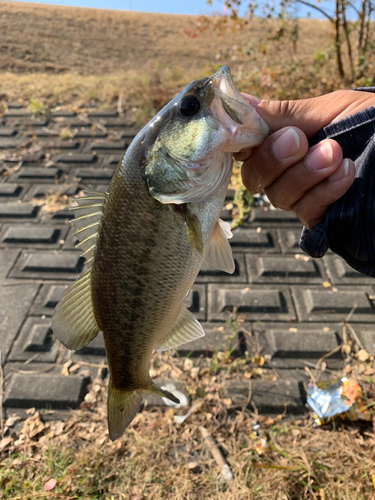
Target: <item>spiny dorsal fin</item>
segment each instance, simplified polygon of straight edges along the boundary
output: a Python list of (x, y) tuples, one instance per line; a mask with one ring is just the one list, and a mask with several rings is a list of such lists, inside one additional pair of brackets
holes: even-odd
[(52, 328), (56, 337), (69, 349), (77, 350), (83, 347), (96, 337), (100, 330), (94, 315), (91, 291), (91, 268), (100, 226), (100, 222), (104, 209), (106, 197), (105, 193), (84, 191), (85, 196), (76, 199), (77, 206), (72, 208), (76, 217), (72, 222), (78, 230), (74, 233), (79, 241), (78, 247), (82, 247), (88, 269), (79, 278), (79, 279), (67, 288), (55, 310), (52, 320)]
[(231, 274), (235, 271), (235, 265), (231, 248), (227, 239), (233, 237), (229, 224), (225, 223), (223, 220), (219, 219), (213, 231), (207, 252), (205, 256), (205, 260), (215, 267)]
[(86, 257), (86, 263), (88, 265), (94, 255), (101, 219), (105, 207), (106, 197), (106, 193), (94, 191), (84, 191), (85, 196), (74, 200), (77, 204), (77, 206), (71, 208), (76, 218), (70, 221), (76, 227), (75, 235), (79, 241), (75, 248), (80, 247), (83, 251), (82, 256)]
[(204, 336), (205, 334), (202, 327), (190, 311), (188, 311), (185, 306), (183, 306), (174, 325), (166, 337), (157, 343), (154, 347), (155, 351), (163, 351), (174, 348)]

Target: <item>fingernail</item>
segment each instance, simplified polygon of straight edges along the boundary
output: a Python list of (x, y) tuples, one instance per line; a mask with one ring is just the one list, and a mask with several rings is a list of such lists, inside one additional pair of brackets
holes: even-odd
[(273, 152), (276, 157), (281, 160), (294, 156), (298, 152), (300, 144), (300, 140), (298, 134), (294, 129), (290, 128), (283, 132), (281, 136), (278, 137), (273, 144), (272, 147)]
[(335, 173), (331, 175), (328, 179), (328, 180), (333, 182), (341, 180), (347, 177), (349, 172), (349, 161), (348, 159), (344, 159), (341, 163), (339, 167), (335, 172)]
[(305, 163), (307, 167), (312, 170), (317, 170), (321, 168), (327, 168), (333, 159), (333, 150), (331, 145), (329, 142), (325, 142), (314, 149), (306, 156)]

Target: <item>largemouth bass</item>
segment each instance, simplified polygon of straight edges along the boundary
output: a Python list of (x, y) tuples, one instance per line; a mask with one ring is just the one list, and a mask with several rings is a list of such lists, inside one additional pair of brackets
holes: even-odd
[(116, 170), (107, 193), (86, 192), (84, 197), (76, 199), (78, 206), (71, 208), (75, 213), (76, 236), (86, 258), (87, 270), (65, 291), (52, 319), (52, 327), (57, 338), (69, 349), (78, 350), (91, 341), (99, 332), (103, 332), (110, 373), (108, 396), (108, 422), (110, 439), (114, 440), (120, 437), (135, 415), (142, 401), (142, 395), (151, 392), (179, 403), (174, 395), (156, 386), (149, 377), (149, 363), (152, 352), (170, 349), (203, 336), (203, 328), (183, 304), (205, 258), (216, 268), (232, 273), (235, 267), (228, 239), (231, 235), (229, 226), (219, 219), (232, 169), (232, 153), (260, 144), (269, 133), (269, 129), (252, 107), (247, 104), (234, 84), (226, 66), (211, 77), (192, 82), (154, 117), (134, 139)]

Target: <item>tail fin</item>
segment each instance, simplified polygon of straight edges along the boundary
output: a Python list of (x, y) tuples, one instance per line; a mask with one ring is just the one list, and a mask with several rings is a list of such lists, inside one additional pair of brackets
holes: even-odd
[(108, 421), (109, 435), (111, 440), (114, 441), (120, 438), (135, 416), (142, 401), (142, 393), (149, 392), (168, 399), (177, 404), (181, 402), (170, 392), (157, 387), (153, 382), (147, 390), (143, 389), (136, 390), (131, 392), (127, 392), (116, 388), (110, 378), (108, 389)]
[(142, 401), (142, 391), (138, 391), (126, 392), (116, 388), (110, 378), (108, 389), (108, 421), (109, 435), (111, 440), (114, 441), (121, 437), (126, 429), (133, 419)]

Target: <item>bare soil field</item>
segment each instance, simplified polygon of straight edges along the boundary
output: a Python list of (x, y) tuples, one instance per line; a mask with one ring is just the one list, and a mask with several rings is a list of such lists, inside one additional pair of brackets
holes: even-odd
[[(99, 75), (122, 72), (131, 70), (144, 73), (158, 65), (175, 66), (187, 71), (203, 71), (208, 62), (216, 62), (215, 56), (221, 51), (222, 62), (237, 66), (244, 63), (250, 64), (252, 59), (262, 53), (268, 34), (269, 22), (258, 20), (251, 23), (249, 29), (239, 31), (222, 36), (219, 32), (212, 29), (206, 30), (197, 38), (190, 37), (183, 32), (199, 21), (198, 17), (141, 13), (129, 11), (115, 11), (22, 3), (0, 2), (0, 71), (17, 73), (40, 72), (73, 72), (83, 75)], [(319, 40), (319, 48), (324, 49), (331, 42), (328, 22), (315, 20), (300, 20), (300, 42), (296, 55), (300, 59), (311, 59), (317, 48), (316, 41)], [(224, 57), (235, 46), (246, 46), (250, 44), (253, 51), (252, 58), (243, 53), (236, 54), (236, 61), (232, 60), (232, 53)]]
[[(235, 81), (243, 90), (265, 98), (292, 99), (321, 94), (340, 87), (334, 71), (322, 71), (323, 66), (314, 64), (314, 56), (319, 48), (324, 58), (329, 57), (331, 42), (330, 25), (324, 21), (303, 19), (298, 22), (298, 43), (295, 47), (289, 36), (279, 38), (275, 21), (255, 19), (242, 29), (227, 28), (224, 33), (201, 17), (153, 14), (128, 11), (116, 11), (12, 2), (0, 2), (0, 111), (10, 102), (28, 106), (31, 112), (39, 114), (61, 107), (70, 109), (115, 108), (124, 103), (137, 106), (139, 110), (136, 120), (139, 124), (145, 123), (174, 95), (193, 79), (209, 76), (225, 63), (230, 66)], [(196, 29), (199, 24), (206, 29)]]

